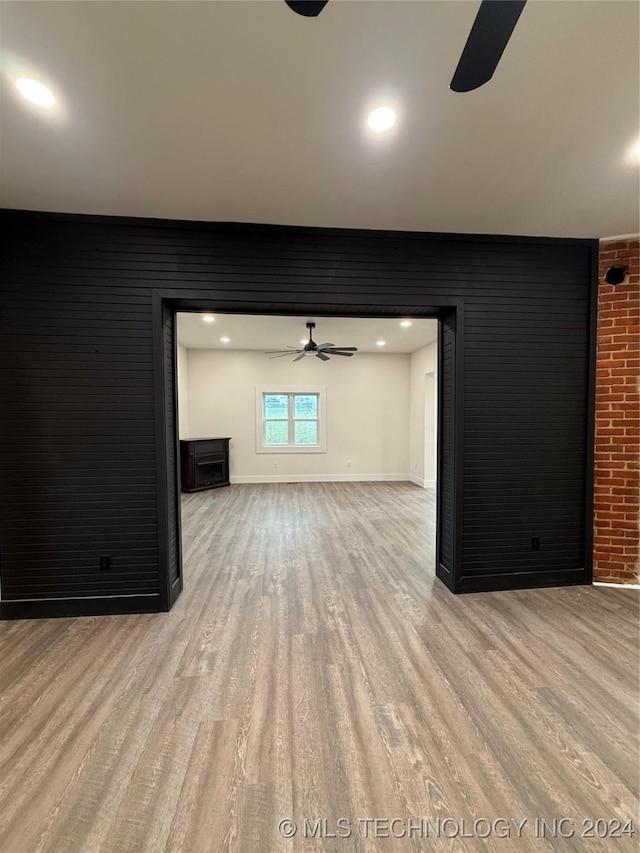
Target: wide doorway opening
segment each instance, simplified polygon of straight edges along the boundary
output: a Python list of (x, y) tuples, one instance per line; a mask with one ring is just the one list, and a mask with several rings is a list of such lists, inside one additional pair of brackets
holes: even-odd
[(206, 595), (209, 588), (238, 605), (240, 588), (252, 599), (266, 590), (285, 592), (302, 630), (305, 619), (321, 619), (323, 595), (355, 595), (369, 584), (368, 596), (386, 595), (401, 583), (407, 596), (435, 579), (437, 457), (438, 319), (419, 317), (368, 317), (257, 315), (215, 312), (178, 312), (175, 324), (175, 369), (182, 542), (182, 580), (187, 595)]

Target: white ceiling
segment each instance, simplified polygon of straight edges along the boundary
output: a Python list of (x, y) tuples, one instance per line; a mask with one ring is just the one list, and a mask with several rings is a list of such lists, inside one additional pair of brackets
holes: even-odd
[[(411, 327), (402, 329), (399, 319), (373, 318), (259, 316), (255, 315), (214, 314), (215, 321), (209, 325), (202, 320), (203, 315), (194, 313), (178, 313), (178, 342), (188, 348), (210, 349), (267, 350), (283, 350), (290, 346), (302, 348), (301, 339), (308, 340), (307, 320), (316, 322), (313, 338), (317, 344), (330, 342), (340, 346), (356, 346), (360, 352), (395, 353), (410, 353), (437, 339), (438, 321), (434, 319), (413, 319)], [(231, 341), (226, 345), (220, 341), (220, 337), (228, 337)], [(385, 341), (385, 347), (378, 347), (376, 342), (380, 339)]]
[[(86, 213), (327, 226), (563, 236), (606, 236), (638, 231), (638, 167), (625, 163), (625, 155), (639, 138), (639, 4), (633, 0), (529, 0), (492, 82), (474, 92), (458, 95), (447, 88), (478, 9), (479, 2), (330, 2), (317, 20), (298, 17), (281, 0), (246, 2), (54, 2), (1, 3), (2, 101), (0, 203), (5, 207)], [(59, 103), (48, 112), (19, 98), (13, 83), (21, 75), (35, 77), (51, 87)], [(395, 105), (400, 119), (390, 135), (374, 138), (364, 132), (367, 110), (381, 103)]]

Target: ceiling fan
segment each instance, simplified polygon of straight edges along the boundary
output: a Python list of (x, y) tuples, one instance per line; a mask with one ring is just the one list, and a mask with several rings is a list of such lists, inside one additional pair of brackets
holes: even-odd
[(289, 346), (286, 350), (274, 351), (266, 351), (273, 358), (278, 358), (297, 353), (293, 361), (299, 361), (307, 355), (314, 355), (324, 361), (328, 360), (331, 355), (350, 357), (357, 351), (357, 347), (338, 347), (331, 343), (316, 344), (312, 339), (312, 333), (315, 326), (315, 322), (307, 322), (306, 326), (309, 330), (309, 341), (302, 349)]
[[(450, 85), (452, 91), (463, 92), (474, 90), (490, 80), (494, 73), (527, 0), (482, 0), (476, 17)], [(297, 14), (307, 17), (317, 17), (329, 0), (285, 0), (288, 6)]]

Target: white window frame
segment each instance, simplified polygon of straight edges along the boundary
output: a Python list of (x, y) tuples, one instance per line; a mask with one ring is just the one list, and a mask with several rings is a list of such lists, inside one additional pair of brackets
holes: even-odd
[[(269, 386), (256, 386), (256, 452), (276, 454), (289, 453), (327, 453), (326, 422), (326, 386), (293, 385), (271, 385)], [(302, 395), (317, 395), (318, 399), (318, 445), (264, 445), (264, 395)], [(293, 412), (289, 413), (289, 420), (293, 420)]]

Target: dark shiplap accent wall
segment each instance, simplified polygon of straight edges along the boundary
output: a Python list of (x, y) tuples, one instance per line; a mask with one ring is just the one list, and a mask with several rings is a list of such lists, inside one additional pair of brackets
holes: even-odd
[[(465, 342), (465, 439), (464, 443), (465, 517), (462, 559), (466, 575), (506, 571), (536, 571), (540, 568), (579, 569), (585, 562), (584, 510), (572, 496), (585, 493), (585, 437), (587, 430), (587, 397), (584, 391), (586, 348), (577, 341), (577, 333), (588, 324), (588, 306), (582, 301), (579, 288), (565, 282), (563, 301), (550, 310), (542, 304), (520, 300), (515, 304), (495, 297), (468, 306)], [(538, 551), (520, 548), (524, 539), (539, 536), (544, 546)]]
[[(443, 529), (441, 548), (455, 564), (456, 590), (579, 582), (590, 580), (590, 554), (585, 553), (585, 520), (590, 511), (587, 498), (588, 405), (594, 241), (548, 240), (164, 222), (3, 212), (0, 341), (2, 550), (0, 568), (3, 601), (122, 596), (157, 596), (157, 606), (166, 580), (158, 574), (165, 520), (159, 506), (154, 366), (153, 303), (158, 291), (197, 300), (208, 309), (223, 304), (243, 311), (373, 314), (424, 313), (431, 307), (464, 306), (463, 386), (454, 392), (465, 413), (456, 448), (455, 542), (450, 544)], [(112, 571), (99, 572), (98, 556), (112, 555)], [(541, 537), (541, 551), (531, 551), (531, 536)]]

